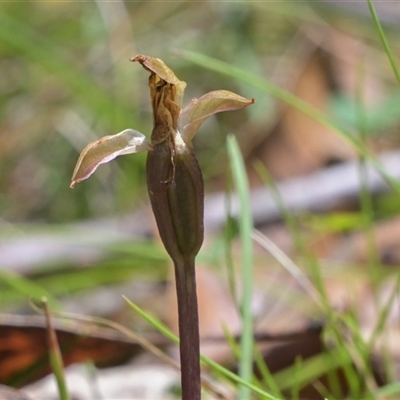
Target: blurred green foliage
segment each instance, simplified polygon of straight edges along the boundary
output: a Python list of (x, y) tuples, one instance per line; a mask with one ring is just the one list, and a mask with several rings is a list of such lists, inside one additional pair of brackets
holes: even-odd
[[(221, 47), (215, 37), (228, 37), (222, 52), (232, 52), (236, 48), (243, 48), (241, 41), (250, 42), (242, 34), (246, 25), (244, 21), (249, 11), (231, 10), (223, 13), (223, 5), (179, 3), (162, 3), (152, 4), (144, 2), (82, 2), (28, 2), (23, 6), (19, 3), (3, 3), (0, 18), (0, 66), (2, 78), (1, 100), (1, 194), (0, 203), (3, 218), (9, 221), (25, 221), (63, 222), (86, 217), (105, 215), (130, 210), (147, 196), (144, 187), (144, 157), (129, 157), (110, 167), (103, 167), (97, 177), (72, 192), (68, 187), (69, 179), (78, 155), (83, 146), (95, 137), (116, 133), (130, 126), (150, 134), (152, 124), (146, 74), (128, 62), (129, 58), (139, 52), (158, 56), (169, 61), (182, 79), (190, 80), (191, 95), (198, 95), (221, 86), (221, 77), (206, 77), (173, 57), (172, 52), (182, 46), (197, 47), (200, 43), (207, 48)], [(233, 89), (235, 84), (224, 82), (222, 86)], [(216, 141), (221, 144), (225, 138), (221, 135)], [(198, 12), (204, 17), (198, 21)], [(213, 146), (207, 143), (208, 150)]]
[[(25, 223), (51, 224), (48, 233), (54, 235), (60, 224), (117, 215), (125, 215), (148, 203), (145, 185), (145, 155), (141, 154), (121, 158), (100, 167), (92, 178), (70, 190), (69, 184), (74, 166), (80, 152), (87, 143), (99, 137), (131, 127), (150, 135), (152, 122), (146, 72), (128, 60), (139, 52), (163, 59), (187, 85), (185, 102), (215, 89), (227, 89), (257, 99), (255, 105), (243, 111), (218, 115), (206, 122), (195, 139), (196, 152), (206, 179), (205, 190), (224, 189), (227, 171), (226, 134), (235, 133), (246, 158), (279, 124), (283, 107), (262, 91), (221, 74), (197, 66), (180, 56), (181, 49), (216, 58), (290, 90), (314, 51), (319, 48), (333, 58), (347, 60), (349, 55), (345, 47), (329, 47), (328, 32), (334, 32), (358, 41), (367, 55), (359, 64), (374, 62), (374, 78), (381, 84), (370, 102), (361, 105), (355, 100), (356, 94), (343, 91), (336, 82), (349, 78), (331, 68), (330, 117), (356, 135), (360, 129), (359, 108), (363, 108), (364, 128), (369, 140), (376, 141), (386, 149), (398, 145), (399, 111), (399, 90), (365, 3), (306, 1), (299, 2), (199, 1), (155, 2), (151, 1), (13, 1), (0, 3), (0, 240), (11, 237), (34, 236), (37, 225), (27, 230)], [(38, 299), (45, 293), (56, 304), (59, 297), (69, 296), (104, 285), (116, 285), (138, 277), (165, 280), (167, 259), (162, 248), (153, 242), (139, 241), (134, 245), (128, 240), (105, 247), (104, 257), (87, 265), (71, 265), (70, 260), (45, 265), (24, 277), (2, 270), (0, 276), (0, 304), (5, 309), (26, 304), (29, 298)], [(363, 210), (308, 217), (302, 222), (319, 232), (349, 232), (364, 225)], [(398, 7), (389, 2), (376, 2), (377, 10), (394, 55), (400, 54)], [(375, 199), (376, 217), (393, 216), (399, 214), (398, 195), (391, 193)], [(332, 360), (326, 361), (323, 354), (303, 365), (304, 381), (332, 367)], [(201, 256), (208, 264), (224, 258), (218, 238), (214, 243), (216, 255)], [(293, 368), (277, 376), (283, 386), (292, 384)], [(340, 362), (344, 365), (349, 361), (347, 352)]]
[[(179, 50), (188, 50), (218, 59), (283, 87), (290, 87), (312, 53), (319, 46), (324, 49), (323, 37), (332, 30), (354, 37), (375, 57), (376, 65), (382, 67), (375, 73), (383, 88), (378, 104), (364, 110), (366, 131), (372, 135), (397, 132), (400, 116), (398, 109), (399, 90), (393, 86), (394, 79), (367, 8), (321, 2), (179, 2), (117, 1), (57, 2), (28, 1), (22, 2), (2, 2), (0, 8), (0, 221), (5, 232), (16, 223), (55, 224), (127, 214), (148, 202), (145, 184), (145, 154), (123, 157), (100, 167), (93, 177), (73, 190), (69, 188), (70, 178), (79, 153), (88, 142), (108, 134), (114, 134), (128, 127), (150, 134), (152, 121), (146, 73), (128, 60), (138, 52), (162, 58), (188, 85), (184, 102), (214, 89), (227, 89), (256, 99), (256, 105), (239, 112), (217, 115), (205, 123), (195, 141), (196, 152), (206, 179), (206, 190), (224, 189), (227, 170), (226, 135), (232, 131), (238, 138), (245, 156), (260, 144), (279, 122), (282, 106), (261, 90), (221, 74), (199, 67), (180, 56)], [(341, 124), (356, 132), (358, 127), (355, 93), (342, 93), (333, 85), (331, 96), (331, 115)], [(390, 6), (380, 5), (379, 14), (395, 54), (400, 51), (399, 42), (394, 40), (398, 32)], [(330, 56), (347, 59), (344, 50)]]
[[(1, 216), (9, 222), (36, 221), (52, 223), (124, 213), (147, 201), (144, 185), (144, 156), (126, 157), (100, 169), (92, 179), (72, 191), (67, 187), (79, 151), (94, 138), (116, 133), (130, 126), (149, 134), (152, 126), (146, 73), (129, 62), (129, 58), (138, 53), (153, 55), (166, 60), (180, 78), (188, 82), (186, 100), (218, 88), (224, 88), (258, 99), (254, 109), (218, 116), (204, 126), (195, 143), (205, 175), (209, 179), (224, 176), (226, 155), (224, 144), (227, 132), (234, 132), (248, 148), (258, 143), (274, 123), (276, 107), (266, 95), (238, 82), (195, 66), (179, 58), (179, 49), (186, 49), (212, 56), (252, 72), (284, 82), (290, 80), (290, 70), (279, 67), (289, 61), (294, 64), (303, 57), (298, 38), (305, 26), (341, 28), (353, 32), (357, 29), (368, 39), (375, 37), (370, 18), (364, 13), (329, 4), (299, 3), (219, 2), (126, 2), (122, 1), (56, 2), (3, 2), (0, 7), (0, 179), (0, 200)], [(386, 120), (384, 112), (373, 118), (374, 128), (379, 121), (399, 122), (394, 110), (397, 96), (393, 95)], [(350, 119), (346, 99), (335, 102), (335, 112), (346, 121)], [(337, 18), (345, 13), (347, 19)]]

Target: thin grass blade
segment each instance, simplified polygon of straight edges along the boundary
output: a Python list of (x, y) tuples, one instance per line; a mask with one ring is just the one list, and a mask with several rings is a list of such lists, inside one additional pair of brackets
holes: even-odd
[[(242, 261), (242, 278), (243, 292), (241, 301), (242, 325), (240, 352), (239, 374), (242, 379), (250, 382), (253, 374), (252, 368), (253, 364), (253, 347), (254, 343), (253, 336), (253, 324), (251, 308), (253, 284), (253, 241), (252, 237), (253, 227), (249, 194), (249, 188), (246, 170), (239, 146), (234, 136), (230, 135), (227, 141), (228, 151), (233, 177), (233, 181), (237, 191), (240, 205), (239, 228), (242, 245), (243, 258)], [(239, 393), (239, 398), (243, 400), (250, 399), (250, 392), (248, 388), (241, 386)]]

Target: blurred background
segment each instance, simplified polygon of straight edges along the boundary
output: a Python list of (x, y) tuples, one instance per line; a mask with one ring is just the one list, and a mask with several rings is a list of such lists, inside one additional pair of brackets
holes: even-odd
[[(285, 206), (298, 225), (307, 249), (315, 258), (333, 308), (356, 310), (362, 331), (371, 331), (379, 309), (374, 301), (398, 293), (394, 280), (400, 260), (400, 195), (375, 172), (364, 168), (359, 153), (344, 136), (271, 96), (268, 91), (193, 62), (188, 51), (215, 58), (292, 93), (326, 115), (336, 126), (364, 143), (380, 159), (389, 176), (400, 178), (400, 89), (370, 14), (367, 3), (338, 1), (262, 2), (183, 1), (179, 2), (121, 1), (48, 2), (44, 1), (4, 2), (0, 4), (0, 308), (0, 330), (5, 338), (37, 323), (14, 320), (11, 316), (35, 314), (29, 302), (45, 295), (55, 310), (110, 318), (146, 335), (154, 334), (147, 324), (128, 310), (120, 295), (124, 293), (173, 327), (177, 326), (170, 278), (172, 269), (156, 234), (145, 186), (145, 154), (122, 157), (101, 167), (90, 179), (70, 190), (69, 185), (75, 163), (83, 146), (97, 138), (133, 127), (149, 136), (153, 127), (146, 71), (128, 60), (138, 53), (161, 58), (187, 86), (184, 103), (211, 90), (226, 89), (257, 100), (253, 106), (239, 112), (218, 114), (206, 121), (193, 142), (206, 182), (206, 240), (199, 259), (199, 291), (203, 336), (223, 336), (222, 321), (236, 334), (240, 332), (240, 323), (229, 288), (226, 265), (241, 254), (234, 218), (228, 218), (225, 192), (232, 187), (226, 145), (227, 134), (234, 133), (241, 147), (253, 195), (251, 205), (257, 229), (302, 266), (307, 256), (296, 247), (296, 239), (279, 207)], [(280, 265), (270, 246), (261, 240), (256, 250), (256, 282), (254, 308), (258, 331), (297, 331), (320, 319), (321, 313), (309, 305), (309, 295)], [(400, 53), (399, 3), (376, 1), (376, 9), (396, 60)], [(22, 362), (8, 370), (10, 347), (4, 346), (8, 353), (0, 351), (0, 382), (20, 387), (48, 373), (24, 374), (32, 365)], [(219, 361), (234, 365), (229, 349), (213, 344), (208, 353)], [(76, 353), (68, 363), (90, 359), (104, 361), (95, 344), (91, 355)], [(303, 299), (305, 305), (293, 307), (293, 299), (280, 300), (289, 286)], [(280, 201), (259, 173), (266, 170), (281, 196)], [(290, 366), (299, 353), (298, 347), (284, 365), (269, 364), (272, 371)], [(321, 351), (320, 342), (308, 356)], [(210, 286), (219, 294), (210, 299)], [(166, 345), (158, 335), (152, 341)], [(135, 346), (128, 355), (141, 352)], [(362, 292), (363, 304), (355, 301)]]

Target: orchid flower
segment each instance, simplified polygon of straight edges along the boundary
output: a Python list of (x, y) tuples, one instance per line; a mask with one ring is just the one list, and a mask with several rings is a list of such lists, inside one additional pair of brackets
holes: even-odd
[(118, 156), (147, 150), (147, 184), (148, 192), (162, 242), (174, 263), (177, 291), (179, 320), (182, 392), (182, 400), (200, 400), (200, 375), (198, 317), (195, 275), (195, 258), (203, 242), (203, 223), (204, 195), (202, 174), (192, 147), (192, 140), (203, 122), (210, 116), (219, 112), (241, 109), (253, 103), (254, 99), (247, 99), (229, 91), (223, 90), (212, 91), (197, 99), (192, 99), (186, 107), (182, 109), (181, 104), (186, 83), (178, 79), (162, 60), (138, 54), (130, 60), (138, 62), (150, 73), (149, 82), (154, 124), (150, 140), (144, 134), (132, 129), (127, 129), (115, 135), (106, 136), (86, 146), (80, 155), (73, 173), (71, 187), (91, 176), (99, 165), (110, 161)]
[[(165, 140), (175, 143), (175, 151), (179, 151), (178, 148), (192, 147), (192, 140), (203, 122), (209, 117), (219, 112), (240, 109), (252, 104), (254, 100), (245, 98), (229, 91), (223, 90), (212, 91), (198, 99), (194, 98), (185, 108), (180, 109), (186, 83), (178, 79), (162, 60), (142, 55), (138, 55), (130, 61), (139, 62), (151, 73), (149, 83), (152, 100), (155, 126), (150, 141), (144, 134), (132, 129), (127, 129), (117, 134), (104, 137), (87, 145), (81, 153), (76, 165), (72, 178), (71, 187), (91, 176), (100, 164), (107, 163), (118, 156), (143, 151), (152, 151), (155, 145)], [(163, 117), (167, 119), (168, 132), (160, 132), (160, 122), (164, 122)]]

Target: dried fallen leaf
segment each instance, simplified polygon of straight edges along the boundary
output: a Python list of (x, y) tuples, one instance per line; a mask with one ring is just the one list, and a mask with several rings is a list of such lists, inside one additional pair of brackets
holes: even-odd
[[(46, 325), (44, 317), (35, 316), (0, 315), (0, 383), (11, 385), (19, 387), (45, 376), (51, 372), (48, 362), (48, 353)], [(92, 324), (54, 319), (54, 325), (62, 353), (65, 366), (87, 360), (91, 360), (102, 366), (118, 365), (126, 361), (131, 357), (141, 351), (141, 346), (117, 332), (108, 328), (101, 328)]]

